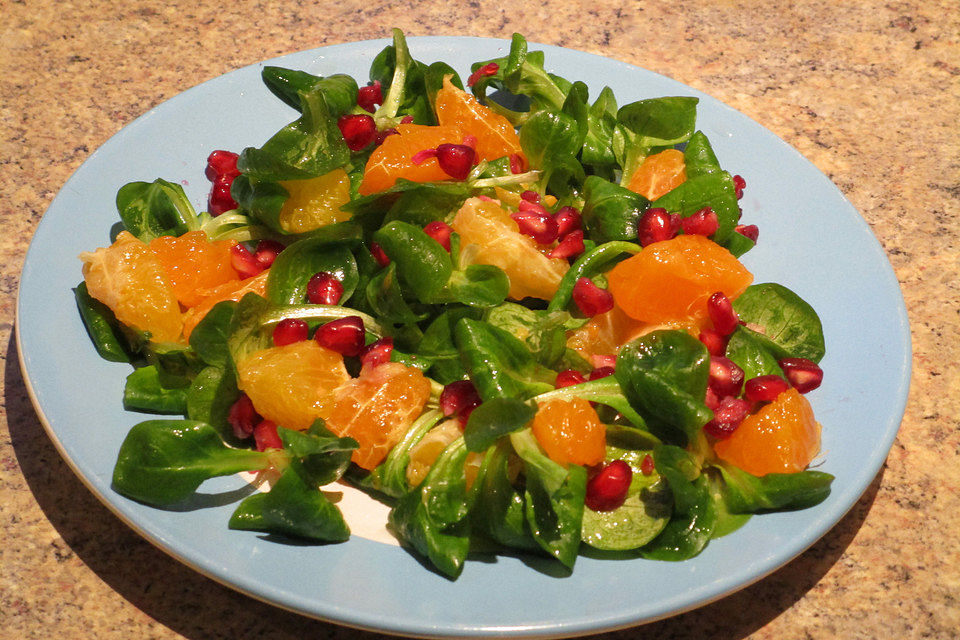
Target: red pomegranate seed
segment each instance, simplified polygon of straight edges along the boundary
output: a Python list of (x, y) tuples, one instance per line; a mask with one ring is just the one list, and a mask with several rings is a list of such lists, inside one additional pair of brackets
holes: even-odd
[(608, 377), (615, 374), (615, 367), (611, 366), (602, 366), (594, 369), (590, 372), (589, 377), (591, 381)]
[(239, 439), (244, 439), (249, 437), (253, 434), (255, 425), (263, 419), (255, 409), (251, 400), (245, 393), (241, 393), (237, 400), (232, 404), (228, 412), (228, 422), (232, 427), (234, 435)]
[(712, 329), (704, 328), (699, 335), (698, 338), (706, 347), (709, 354), (713, 356), (724, 356), (726, 351), (728, 336), (723, 335)]
[(389, 128), (382, 131), (378, 131), (377, 136), (375, 140), (375, 145), (379, 146), (383, 143), (385, 139), (391, 135), (395, 135), (399, 132), (394, 128)]
[(755, 225), (737, 225), (734, 230), (742, 235), (743, 235), (751, 240), (756, 243), (758, 238), (758, 227)]
[(462, 144), (453, 144), (446, 143), (439, 145), (436, 149), (438, 162), (441, 169), (451, 177), (457, 180), (465, 180), (468, 176), (470, 171), (477, 161), (477, 153), (472, 147)]
[(208, 157), (205, 172), (206, 177), (213, 183), (219, 175), (236, 175), (239, 173), (237, 166), (238, 154), (224, 150), (214, 150)]
[(650, 208), (642, 214), (638, 222), (638, 241), (644, 247), (655, 242), (668, 240), (676, 236), (679, 226), (679, 216), (671, 214), (662, 208)]
[(621, 460), (615, 460), (600, 469), (588, 482), (586, 487), (585, 504), (590, 510), (600, 512), (613, 510), (621, 506), (625, 500), (632, 478), (632, 469), (627, 463)]
[(564, 235), (558, 245), (547, 254), (547, 258), (558, 259), (567, 259), (578, 256), (585, 250), (584, 239), (584, 234), (582, 230), (574, 230)]
[(612, 295), (608, 290), (600, 288), (592, 282), (589, 278), (581, 277), (575, 283), (572, 292), (572, 297), (575, 304), (582, 314), (588, 317), (592, 317), (609, 311), (614, 307), (614, 300)]
[(746, 186), (745, 180), (742, 176), (738, 175), (733, 175), (733, 182), (735, 189), (735, 195), (738, 200), (742, 198), (744, 190)]
[(582, 373), (573, 369), (567, 369), (558, 373), (555, 382), (555, 388), (559, 389), (585, 382), (586, 380)]
[(441, 221), (434, 221), (427, 224), (423, 229), (427, 235), (442, 245), (447, 252), (451, 250), (450, 238), (453, 230), (449, 225)]
[(347, 316), (329, 322), (319, 327), (313, 338), (322, 346), (346, 356), (358, 356), (365, 345), (365, 333), (363, 321), (359, 316)]
[(709, 207), (704, 207), (688, 217), (681, 219), (681, 225), (684, 233), (690, 235), (699, 235), (708, 236), (716, 232), (719, 226), (719, 220), (717, 214)]
[(520, 194), (520, 198), (525, 201), (532, 203), (539, 204), (541, 200), (541, 197), (539, 193), (531, 190), (525, 190)]
[(779, 364), (791, 386), (795, 388), (800, 393), (804, 394), (817, 388), (821, 385), (823, 378), (823, 371), (817, 364), (810, 360), (805, 358), (788, 358), (779, 361)]
[(371, 242), (370, 245), (370, 251), (378, 265), (382, 268), (388, 266), (391, 261), (379, 243)]
[(480, 67), (471, 73), (467, 81), (467, 86), (472, 86), (482, 77), (495, 75), (499, 70), (499, 64), (492, 62)]
[(649, 454), (644, 456), (641, 462), (640, 468), (641, 472), (644, 476), (650, 476), (654, 472), (655, 468), (655, 463), (653, 457)]
[(771, 374), (752, 378), (746, 381), (744, 387), (744, 395), (746, 399), (752, 402), (769, 402), (774, 400), (780, 393), (789, 389), (789, 384), (782, 376)]
[(705, 393), (705, 397), (704, 402), (706, 406), (710, 409), (714, 411), (718, 408), (720, 403), (720, 399), (714, 390), (708, 386)]
[(267, 269), (271, 267), (274, 261), (281, 251), (285, 248), (283, 244), (274, 240), (265, 239), (258, 242), (254, 255), (257, 262), (263, 269)]
[(532, 209), (530, 210), (523, 210), (510, 214), (510, 217), (517, 223), (520, 233), (530, 236), (539, 244), (548, 244), (557, 239), (557, 224), (553, 217), (547, 213), (542, 213)]
[(239, 206), (232, 197), (231, 188), (235, 175), (231, 175), (221, 174), (216, 177), (208, 199), (208, 210), (211, 215), (217, 216), (223, 213), (237, 208)]
[(238, 243), (231, 247), (231, 264), (235, 271), (237, 271), (241, 278), (244, 279), (258, 275), (263, 271), (263, 268), (252, 253), (243, 245)]
[(732, 334), (739, 324), (739, 317), (733, 307), (732, 303), (723, 292), (719, 291), (712, 294), (708, 300), (707, 307), (709, 317), (716, 331), (723, 335), (728, 335)]
[(730, 436), (747, 416), (752, 408), (752, 403), (742, 398), (727, 396), (722, 399), (718, 408), (714, 410), (714, 418), (702, 428), (709, 435), (718, 439), (724, 439)]
[(411, 114), (406, 116), (402, 117), (400, 121), (400, 124), (411, 124), (414, 122), (414, 118)]
[(510, 166), (512, 174), (519, 174), (525, 172), (525, 162), (524, 157), (519, 154), (512, 154), (510, 157)]
[(286, 318), (277, 323), (273, 331), (272, 337), (274, 346), (278, 347), (302, 341), (307, 339), (309, 335), (309, 330), (308, 323), (302, 319), (290, 318)]
[(559, 209), (554, 216), (558, 226), (558, 236), (562, 238), (571, 232), (582, 229), (582, 218), (579, 212), (573, 206), (564, 206)]
[(393, 349), (393, 339), (390, 337), (383, 337), (365, 346), (361, 351), (359, 355), (362, 368), (372, 368), (390, 361), (391, 356)]
[(431, 158), (436, 158), (438, 153), (436, 148), (430, 148), (428, 149), (424, 149), (417, 152), (411, 157), (411, 162), (416, 165), (419, 165)]
[(306, 292), (309, 304), (330, 305), (337, 305), (339, 302), (344, 292), (343, 284), (332, 274), (328, 272), (318, 272), (312, 276), (308, 282)]
[(278, 434), (277, 428), (277, 424), (269, 420), (263, 420), (254, 428), (254, 436), (257, 450), (262, 451), (269, 449), (283, 449), (283, 444)]
[(711, 356), (710, 361), (708, 386), (714, 390), (718, 396), (739, 396), (743, 386), (745, 374), (742, 368), (728, 358), (721, 356)]
[(460, 418), (462, 422), (465, 422), (474, 408), (479, 405), (482, 401), (473, 383), (469, 380), (460, 380), (447, 384), (441, 393), (439, 400), (440, 407), (445, 416), (449, 417), (454, 416)]
[(377, 128), (374, 120), (370, 115), (352, 114), (348, 114), (340, 117), (337, 123), (340, 130), (348, 147), (352, 151), (358, 151), (365, 148), (376, 140), (377, 136)]
[(376, 81), (372, 84), (359, 88), (357, 98), (357, 105), (371, 113), (375, 112), (378, 105), (382, 104), (383, 100), (381, 84), (380, 81)]

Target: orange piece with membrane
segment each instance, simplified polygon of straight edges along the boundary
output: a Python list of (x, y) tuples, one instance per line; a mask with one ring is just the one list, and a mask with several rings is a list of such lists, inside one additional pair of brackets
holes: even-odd
[(132, 328), (150, 333), (154, 342), (174, 342), (180, 340), (183, 324), (179, 304), (168, 280), (162, 263), (148, 246), (127, 231), (121, 231), (112, 246), (80, 254), (83, 265), (82, 272), (90, 295), (110, 308), (120, 322)]
[(630, 340), (646, 332), (650, 326), (632, 318), (616, 306), (609, 311), (595, 316), (579, 328), (568, 333), (566, 345), (570, 348), (577, 351), (586, 358), (596, 355), (611, 355), (616, 354), (620, 347)]
[(458, 128), (450, 126), (431, 126), (411, 124), (401, 124), (396, 127), (397, 134), (387, 136), (381, 145), (372, 152), (366, 164), (362, 181), (358, 189), (359, 195), (368, 195), (389, 189), (400, 177), (415, 182), (429, 182), (449, 180), (450, 176), (441, 168), (435, 157), (428, 158), (416, 165), (412, 160), (413, 156), (423, 150), (436, 148), (441, 144), (462, 144), (463, 134)]
[(728, 250), (702, 235), (679, 235), (671, 239), (650, 244), (637, 254), (619, 263), (607, 274), (608, 286), (617, 306), (634, 319), (653, 324), (678, 324), (688, 320), (703, 321), (707, 318), (707, 301), (714, 292), (721, 291), (732, 301), (741, 294), (752, 281), (752, 275)]
[(771, 473), (794, 473), (804, 470), (819, 452), (821, 428), (807, 399), (792, 388), (778, 395), (776, 399), (745, 419), (728, 438), (715, 443), (714, 450), (720, 459), (756, 476), (761, 476)]
[(524, 158), (524, 166), (526, 165), (518, 135), (512, 124), (503, 116), (483, 105), (472, 95), (456, 87), (447, 75), (443, 82), (443, 86), (438, 92), (434, 103), (439, 125), (456, 127), (462, 134), (473, 136), (476, 140), (476, 151), (480, 160), (492, 160), (516, 154)]
[(255, 352), (237, 363), (238, 387), (248, 395), (258, 413), (264, 418), (290, 429), (303, 430), (309, 428), (316, 418), (325, 418), (332, 408), (335, 400), (334, 392), (341, 385), (350, 379), (341, 355), (323, 347), (313, 340), (305, 340), (278, 347), (272, 347)]
[(606, 430), (589, 401), (581, 398), (575, 398), (571, 400), (553, 400), (540, 404), (531, 426), (532, 432), (550, 459), (561, 464), (596, 465), (603, 461), (606, 453)]
[(248, 293), (255, 293), (264, 297), (266, 290), (266, 283), (269, 271), (267, 270), (254, 277), (241, 280), (235, 280), (227, 282), (211, 289), (202, 291), (202, 300), (183, 314), (183, 336), (188, 339), (194, 328), (217, 303), (224, 301), (238, 301)]
[(328, 428), (339, 436), (355, 438), (361, 446), (352, 453), (351, 460), (364, 469), (374, 469), (400, 440), (413, 421), (422, 413), (431, 391), (431, 384), (418, 369), (394, 362), (387, 362), (372, 368), (364, 368), (358, 378), (350, 379), (336, 389), (334, 404), (325, 416)]
[(566, 260), (557, 258), (548, 258), (533, 239), (519, 232), (517, 224), (499, 204), (493, 201), (470, 198), (461, 206), (450, 226), (461, 236), (461, 266), (472, 264), (485, 264), (497, 266), (505, 272), (510, 281), (509, 297), (516, 300), (528, 297), (549, 300), (556, 291), (563, 276), (570, 266)]
[(686, 181), (684, 153), (675, 149), (669, 149), (646, 157), (643, 162), (634, 172), (628, 181), (627, 188), (642, 195), (651, 201), (655, 200), (664, 195)]
[(151, 240), (149, 247), (159, 259), (175, 296), (183, 307), (193, 307), (205, 297), (203, 292), (231, 281), (239, 280), (240, 276), (232, 266), (231, 259), (231, 247), (237, 242), (224, 240), (211, 242), (205, 232), (197, 230), (186, 233), (179, 237), (163, 236)]
[(282, 229), (289, 233), (305, 233), (326, 225), (347, 220), (351, 217), (351, 213), (343, 211), (339, 208), (350, 200), (350, 179), (343, 169), (339, 168), (319, 177), (303, 180), (282, 181), (278, 183), (288, 191), (289, 197), (284, 203), (279, 214), (278, 221)]

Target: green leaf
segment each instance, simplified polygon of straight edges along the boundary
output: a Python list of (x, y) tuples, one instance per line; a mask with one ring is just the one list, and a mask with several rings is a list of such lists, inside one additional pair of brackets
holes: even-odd
[(179, 236), (189, 231), (199, 229), (199, 222), (195, 211), (181, 186), (158, 178), (153, 183), (139, 182), (132, 182), (121, 187), (117, 194), (116, 205), (122, 221), (126, 229), (140, 240), (147, 243), (159, 236)]
[(104, 304), (90, 296), (85, 282), (81, 282), (74, 290), (76, 303), (85, 327), (92, 342), (99, 355), (106, 360), (113, 362), (131, 362), (131, 357), (118, 322), (112, 311)]
[(532, 550), (541, 548), (532, 536), (525, 514), (523, 491), (512, 484), (510, 478), (511, 450), (508, 442), (502, 441), (489, 449), (478, 474), (479, 492), (472, 512), (474, 525), (478, 530), (494, 541), (507, 547)]
[(493, 445), (500, 437), (523, 428), (531, 421), (536, 413), (536, 409), (526, 402), (513, 398), (494, 398), (479, 405), (471, 413), (464, 430), (464, 438), (468, 451), (483, 452)]
[(420, 301), (431, 303), (444, 301), (443, 293), (453, 270), (449, 253), (435, 240), (429, 236), (420, 228), (405, 222), (394, 221), (386, 224), (375, 233), (373, 238), (396, 265), (397, 273), (404, 285), (409, 288)]
[(182, 386), (166, 387), (161, 383), (160, 374), (155, 366), (150, 365), (138, 368), (128, 375), (124, 389), (123, 400), (124, 408), (128, 410), (142, 411), (165, 414), (185, 414), (187, 404), (187, 388)]
[(771, 473), (759, 478), (726, 463), (721, 463), (716, 466), (720, 471), (724, 481), (723, 494), (726, 505), (732, 513), (755, 513), (774, 510), (802, 509), (814, 506), (822, 502), (829, 496), (834, 475), (810, 469), (799, 473)]
[(774, 375), (784, 376), (783, 372), (778, 363), (777, 358), (767, 347), (768, 341), (763, 340), (762, 335), (751, 331), (742, 326), (738, 326), (727, 342), (726, 356), (744, 370), (744, 379), (748, 380), (757, 376)]
[(640, 217), (649, 206), (649, 201), (644, 197), (599, 176), (588, 176), (584, 182), (585, 199), (582, 212), (583, 223), (588, 237), (598, 243), (608, 243), (612, 241), (637, 242), (637, 224)]
[(567, 308), (571, 301), (573, 288), (579, 278), (584, 277), (592, 277), (597, 274), (605, 272), (625, 254), (633, 255), (639, 252), (641, 247), (635, 243), (620, 241), (612, 241), (597, 246), (581, 254), (563, 276), (555, 294), (548, 305), (548, 311), (559, 311)]
[(207, 423), (216, 428), (221, 435), (229, 441), (234, 438), (233, 430), (228, 421), (229, 411), (239, 395), (233, 367), (207, 366), (194, 378), (186, 394), (186, 415), (191, 420)]
[(552, 388), (555, 373), (538, 364), (524, 344), (508, 332), (483, 322), (463, 318), (457, 324), (454, 330), (455, 343), (460, 352), (463, 365), (484, 401), (498, 397), (527, 398)]
[(684, 182), (652, 203), (651, 207), (661, 207), (669, 211), (678, 213), (683, 217), (688, 217), (705, 207), (710, 207), (718, 216), (718, 230), (709, 237), (719, 244), (725, 244), (737, 225), (741, 213), (731, 175), (726, 172), (713, 172), (690, 177)]
[(766, 347), (779, 359), (790, 357), (803, 357), (818, 363), (825, 353), (823, 330), (819, 317), (811, 306), (788, 288), (776, 283), (766, 283), (751, 285), (734, 301), (734, 309), (751, 330), (756, 330)]
[(359, 282), (359, 274), (356, 262), (350, 250), (340, 242), (330, 242), (323, 238), (305, 238), (286, 247), (276, 258), (267, 275), (266, 294), (267, 299), (277, 305), (303, 304), (306, 300), (307, 286), (311, 278), (319, 272), (326, 272), (334, 276), (343, 286), (342, 301), (349, 299)]
[(226, 368), (230, 361), (230, 356), (227, 344), (231, 323), (237, 303), (232, 301), (223, 301), (218, 303), (203, 317), (190, 334), (189, 345), (206, 364)]

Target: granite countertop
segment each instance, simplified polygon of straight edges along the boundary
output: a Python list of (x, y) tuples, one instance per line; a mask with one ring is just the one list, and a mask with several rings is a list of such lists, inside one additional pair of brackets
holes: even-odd
[(506, 37), (521, 30), (530, 40), (601, 54), (662, 73), (719, 98), (774, 131), (828, 175), (860, 212), (885, 249), (903, 289), (913, 332), (913, 376), (906, 415), (887, 462), (850, 513), (813, 547), (775, 573), (738, 593), (699, 610), (605, 638), (960, 638), (960, 535), (960, 326), (960, 7), (955, 0), (840, 2), (813, 0), (634, 2), (568, 0), (515, 3), (508, 11), (488, 0), (459, 4), (430, 0), (419, 2), (188, 2), (7, 0), (0, 5), (0, 212), (0, 337), (5, 346), (0, 437), (0, 634), (8, 638), (349, 638), (373, 636), (298, 616), (248, 598), (199, 575), (150, 545), (114, 517), (73, 475), (46, 435), (28, 399), (13, 335), (16, 290), (27, 243), (49, 203), (73, 171), (109, 137), (148, 109), (200, 82), (262, 59), (315, 46), (387, 36), (392, 25), (411, 35), (450, 34)]

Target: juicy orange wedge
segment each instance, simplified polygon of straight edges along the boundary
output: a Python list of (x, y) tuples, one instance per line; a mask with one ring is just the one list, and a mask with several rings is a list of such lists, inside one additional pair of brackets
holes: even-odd
[(596, 465), (603, 461), (606, 451), (606, 430), (589, 401), (581, 398), (575, 398), (571, 400), (553, 400), (540, 404), (531, 426), (532, 432), (550, 459), (561, 464)]
[(180, 304), (186, 307), (194, 307), (205, 297), (203, 292), (229, 282), (239, 280), (240, 276), (232, 266), (231, 257), (231, 247), (237, 242), (224, 240), (211, 242), (205, 232), (197, 230), (186, 233), (179, 237), (163, 236), (154, 239), (148, 244), (163, 266), (168, 281)]
[(516, 154), (523, 158), (526, 165), (518, 135), (512, 124), (504, 117), (481, 104), (475, 97), (453, 85), (448, 75), (443, 82), (443, 86), (437, 94), (435, 104), (436, 113), (440, 126), (454, 126), (463, 134), (473, 136), (476, 140), (476, 151), (480, 160), (492, 160)]
[(350, 213), (343, 211), (339, 208), (350, 200), (350, 179), (343, 169), (339, 168), (319, 177), (303, 180), (280, 181), (290, 195), (281, 208), (278, 219), (281, 228), (288, 233), (305, 233), (326, 225), (346, 220), (352, 217)]
[(415, 182), (428, 182), (449, 180), (450, 176), (440, 167), (436, 158), (429, 158), (418, 164), (413, 163), (412, 157), (420, 151), (435, 148), (441, 144), (461, 144), (464, 136), (458, 128), (451, 126), (431, 126), (411, 124), (401, 124), (396, 127), (398, 133), (386, 137), (381, 145), (372, 152), (366, 164), (363, 178), (358, 190), (359, 195), (368, 195), (390, 189), (400, 177)]
[(684, 154), (680, 151), (675, 149), (669, 149), (646, 157), (640, 167), (636, 169), (627, 184), (627, 188), (642, 195), (652, 201), (657, 199), (683, 183), (686, 179)]
[(242, 280), (233, 280), (213, 288), (201, 291), (203, 298), (198, 304), (186, 311), (183, 315), (183, 329), (184, 337), (188, 339), (196, 326), (217, 303), (224, 301), (238, 301), (245, 295), (252, 292), (261, 296), (265, 295), (267, 278), (269, 274), (269, 269), (256, 276)]

